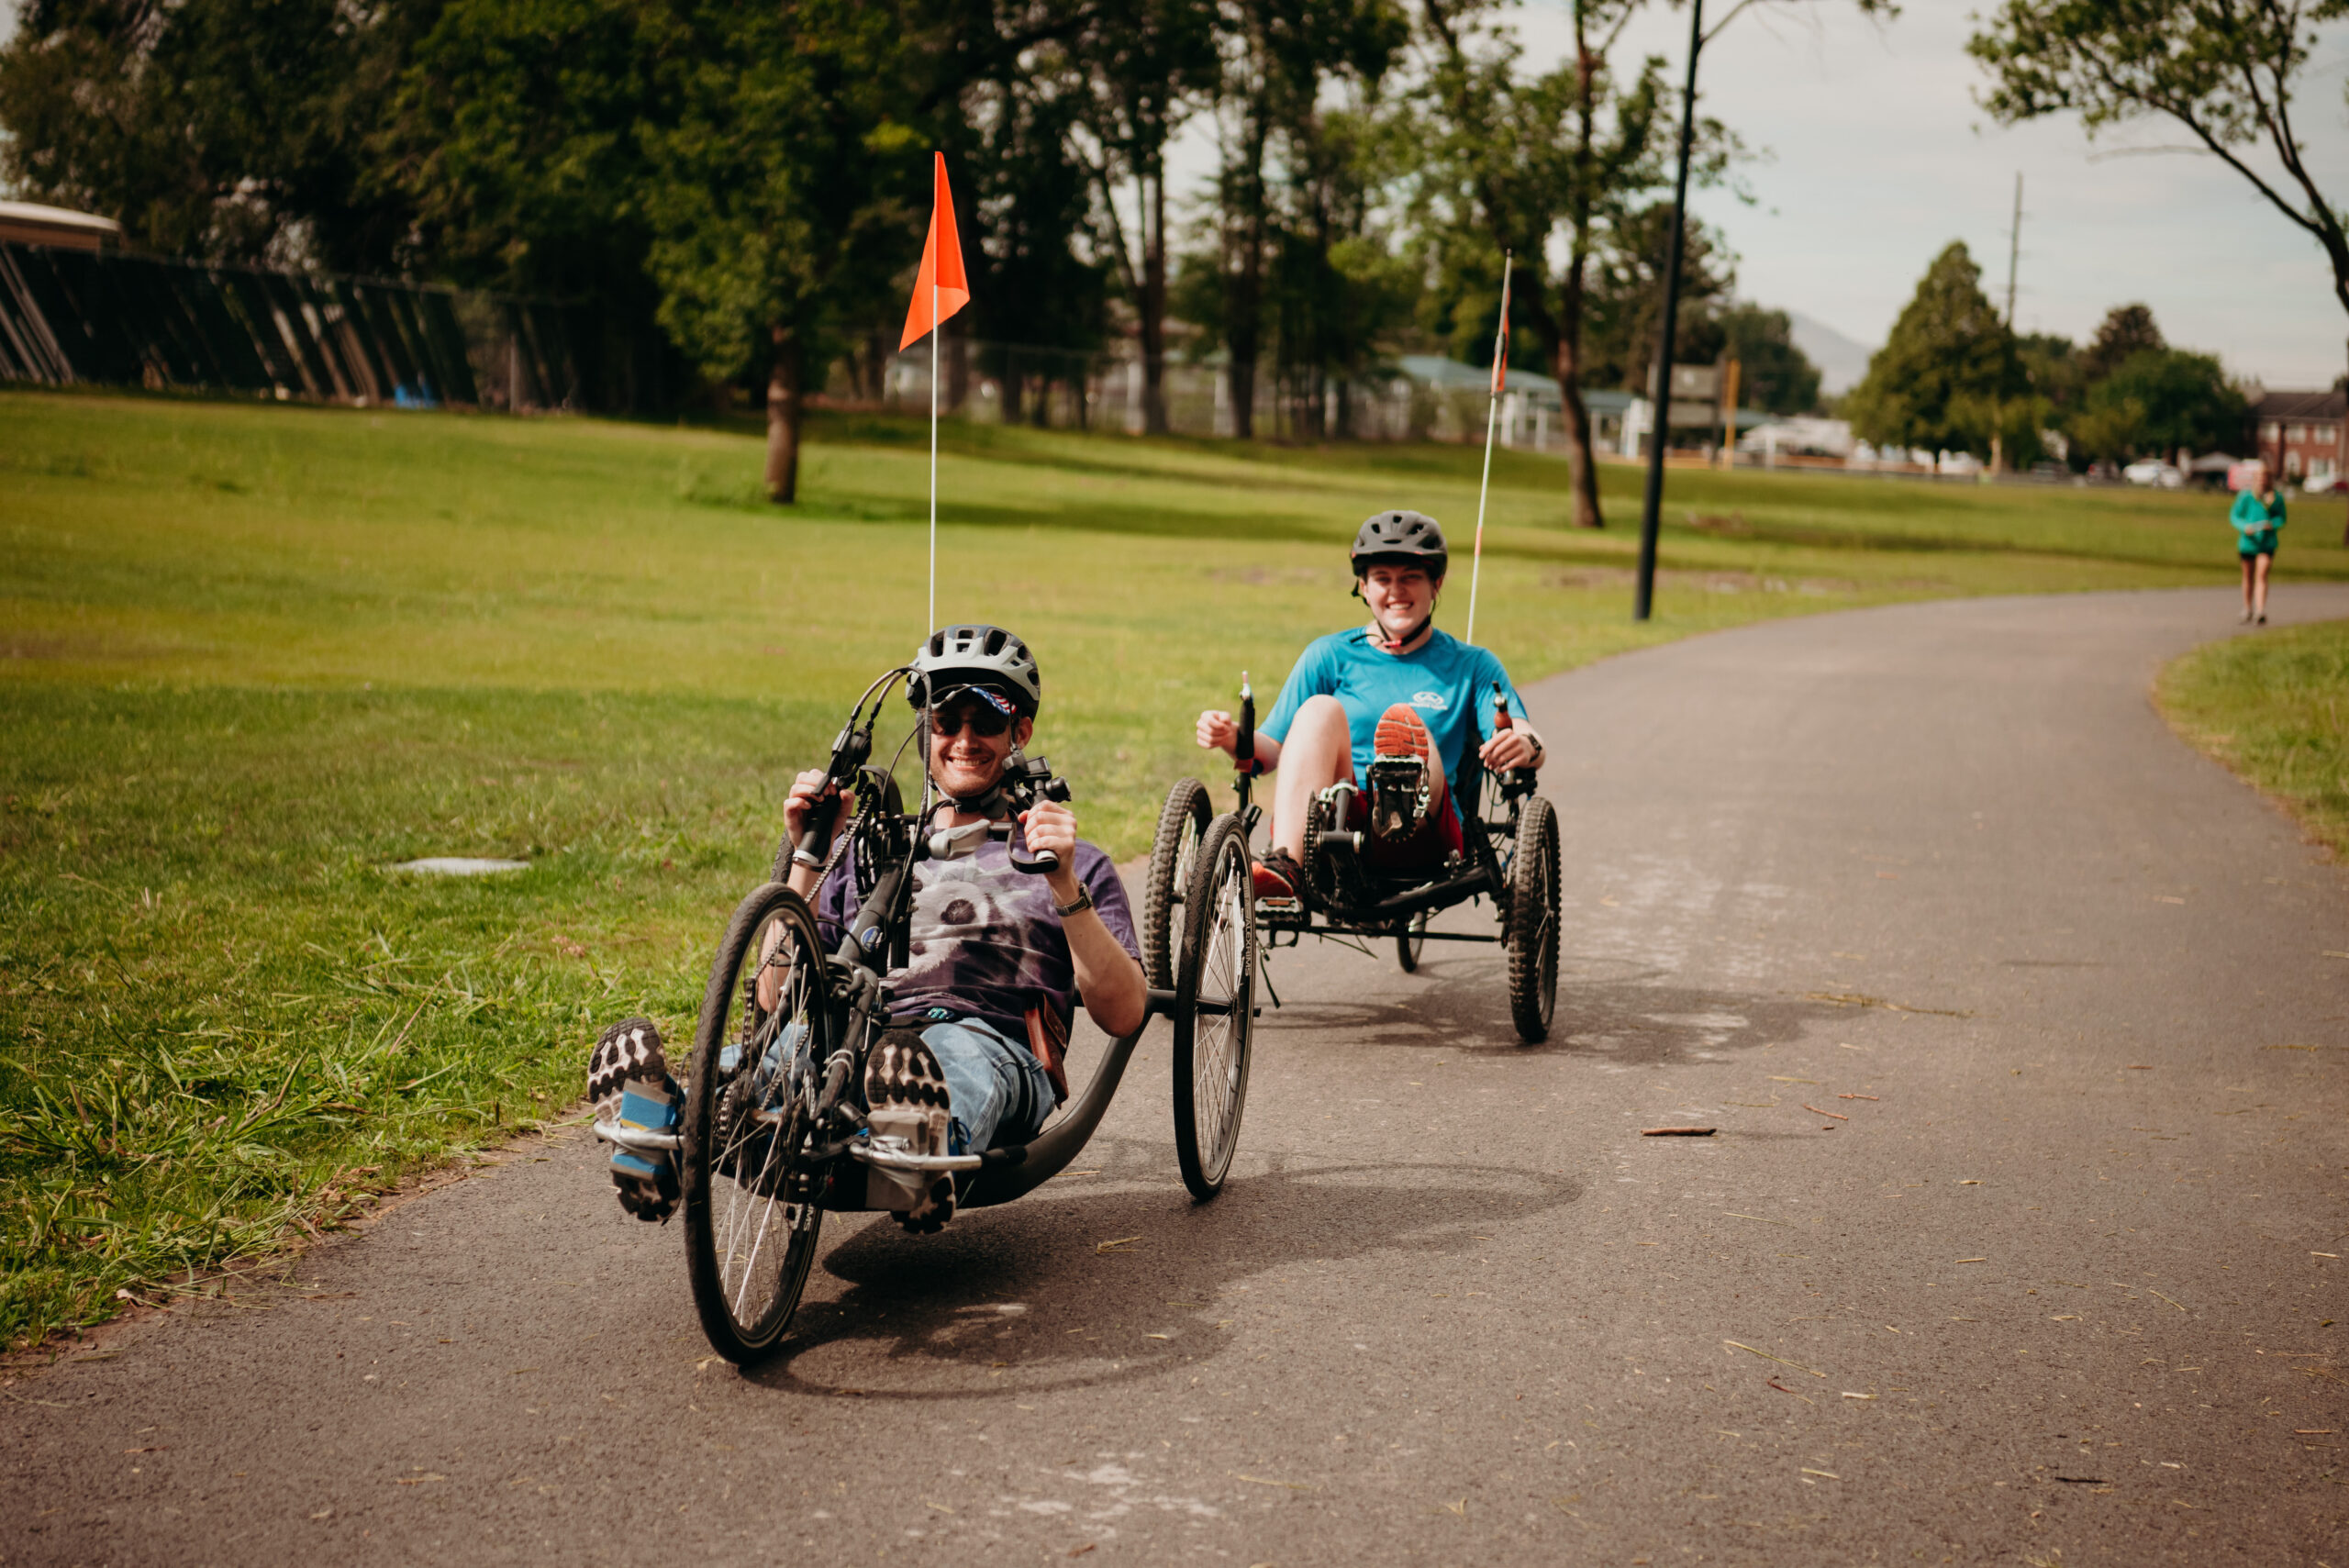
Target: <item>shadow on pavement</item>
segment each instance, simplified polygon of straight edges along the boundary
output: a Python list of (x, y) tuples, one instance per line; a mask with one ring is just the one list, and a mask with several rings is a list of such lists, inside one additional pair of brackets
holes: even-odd
[[(1234, 1352), (1236, 1335), (1218, 1315), (1246, 1304), (1253, 1276), (1382, 1252), (1394, 1254), (1396, 1273), (1414, 1276), (1468, 1251), (1500, 1205), (1517, 1218), (1577, 1201), (1584, 1185), (1565, 1176), (1497, 1167), (1422, 1162), (1372, 1165), (1294, 1165), (1232, 1180), (1214, 1202), (1193, 1207), (1179, 1188), (1047, 1189), (1012, 1205), (972, 1212), (932, 1238), (907, 1238), (886, 1221), (867, 1225), (821, 1260), (821, 1268), (852, 1286), (835, 1301), (805, 1303), (782, 1357), (743, 1372), (746, 1381), (785, 1393), (916, 1400), (992, 1399), (1159, 1378), (1177, 1362), (1196, 1362), (1202, 1374)], [(1352, 1321), (1341, 1304), (1319, 1327), (1335, 1332)], [(1247, 1350), (1266, 1349), (1252, 1333)]]
[(1698, 1063), (1799, 1038), (1808, 1026), (1842, 1011), (1830, 1003), (1655, 983), (1662, 970), (1637, 970), (1604, 960), (1563, 959), (1555, 1009), (1548, 1039), (1534, 1047), (1520, 1042), (1510, 1021), (1504, 970), (1490, 959), (1438, 959), (1431, 954), (1416, 976), (1401, 982), (1408, 993), (1402, 1000), (1370, 1002), (1310, 999), (1290, 994), (1278, 1010), (1268, 1006), (1258, 1025), (1258, 1040), (1289, 1030), (1326, 1030), (1364, 1042), (1492, 1057), (1577, 1054), (1631, 1067)]

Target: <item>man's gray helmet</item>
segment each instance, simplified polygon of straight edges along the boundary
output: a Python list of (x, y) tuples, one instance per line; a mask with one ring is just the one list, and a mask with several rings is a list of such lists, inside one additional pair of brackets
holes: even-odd
[(1350, 554), (1355, 578), (1361, 579), (1372, 564), (1418, 565), (1438, 579), (1445, 575), (1449, 553), (1441, 526), (1432, 518), (1418, 511), (1401, 510), (1376, 513), (1361, 525)]
[(1035, 717), (1041, 705), (1041, 672), (1023, 640), (1005, 628), (986, 624), (961, 624), (945, 628), (932, 634), (912, 661), (916, 673), (907, 685), (907, 699), (918, 707), (966, 686), (981, 686), (1002, 694), (1025, 717)]

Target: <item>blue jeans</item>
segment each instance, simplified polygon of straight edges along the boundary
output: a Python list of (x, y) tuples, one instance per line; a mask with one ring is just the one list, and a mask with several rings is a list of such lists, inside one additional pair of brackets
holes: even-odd
[(1052, 1084), (1042, 1066), (1024, 1043), (1011, 1040), (987, 1022), (974, 1018), (928, 1024), (920, 1036), (937, 1058), (949, 1088), (951, 1107), (950, 1152), (960, 1154), (1032, 1139), (1055, 1103)]
[[(1056, 1103), (1048, 1073), (1024, 1043), (1014, 1041), (983, 1019), (970, 1018), (926, 1024), (918, 1032), (938, 1060), (950, 1092), (950, 1151), (958, 1154), (994, 1148), (999, 1140), (1022, 1141), (1034, 1136)], [(771, 1072), (796, 1051), (805, 1029), (796, 1023), (785, 1028), (766, 1057)], [(729, 1045), (720, 1056), (720, 1070), (732, 1071), (740, 1048)]]

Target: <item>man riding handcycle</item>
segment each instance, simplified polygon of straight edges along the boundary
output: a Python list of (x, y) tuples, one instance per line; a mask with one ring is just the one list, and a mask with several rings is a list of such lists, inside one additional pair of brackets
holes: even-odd
[[(614, 1026), (595, 1048), (589, 1088), (623, 1207), (649, 1220), (684, 1209), (690, 1280), (706, 1332), (729, 1359), (749, 1360), (779, 1342), (804, 1285), (824, 1209), (888, 1209), (910, 1231), (936, 1230), (961, 1207), (1008, 1201), (1065, 1167), (1097, 1127), (1143, 1025), (1153, 1009), (1174, 1015), (1180, 1059), (1196, 1017), (1245, 1014), (1248, 997), (1218, 995), (1186, 971), (1180, 993), (1147, 989), (1124, 889), (1105, 853), (1079, 839), (1065, 784), (1024, 751), (1041, 703), (1041, 678), (1025, 644), (996, 626), (954, 626), (932, 635), (911, 664), (885, 674), (858, 700), (825, 768), (799, 773), (785, 803), (786, 837), (771, 879), (738, 907), (713, 967), (684, 1085), (671, 1076), (657, 1029), (641, 1018)], [(902, 681), (916, 717), (910, 737), (927, 760), (918, 809), (904, 810), (891, 770), (871, 765), (874, 729), (891, 689)], [(1112, 1041), (1072, 1101), (1062, 1052), (1077, 1001)], [(1219, 1102), (1221, 1139), (1204, 1159), (1178, 1124), (1178, 1153), (1212, 1177), (1196, 1195), (1212, 1195), (1229, 1165), (1245, 1074)]]

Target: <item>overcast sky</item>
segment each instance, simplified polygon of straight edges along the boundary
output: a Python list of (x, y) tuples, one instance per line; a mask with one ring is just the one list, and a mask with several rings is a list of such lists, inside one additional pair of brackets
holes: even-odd
[[(2232, 171), (2207, 155), (2095, 156), (2111, 147), (2176, 145), (2184, 135), (2149, 121), (2092, 145), (2069, 117), (2002, 130), (1974, 105), (1983, 74), (1963, 50), (1976, 6), (1952, 0), (1909, 0), (1897, 21), (1873, 25), (1839, 0), (1751, 7), (1706, 50), (1700, 67), (1700, 104), (1772, 156), (1744, 171), (1753, 206), (1719, 190), (1694, 198), (1693, 211), (1726, 232), (1738, 255), (1742, 296), (1804, 313), (1871, 347), (1881, 343), (1929, 261), (1952, 239), (1967, 242), (1994, 299), (2002, 300), (2016, 172), (2025, 175), (2017, 326), (2086, 339), (2111, 305), (2143, 300), (2173, 344), (2217, 353), (2232, 374), (2259, 376), (2269, 387), (2326, 386), (2349, 365), (2349, 317), (2334, 299), (2323, 250)], [(2306, 73), (2296, 116), (2313, 169), (2337, 203), (2349, 202), (2349, 29), (2333, 29)], [(1687, 10), (1658, 7), (1636, 28), (1624, 62), (1650, 51), (1668, 57), (1675, 81), (1685, 68)], [(1561, 5), (1536, 1), (1520, 13), (1533, 59), (1547, 67), (1569, 39)]]

